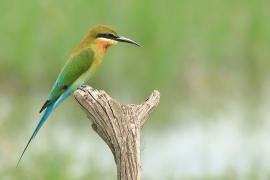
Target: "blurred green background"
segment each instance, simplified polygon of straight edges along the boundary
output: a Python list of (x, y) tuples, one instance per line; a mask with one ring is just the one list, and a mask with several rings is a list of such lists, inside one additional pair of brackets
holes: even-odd
[(18, 159), (39, 117), (38, 111), (45, 100), (53, 83), (70, 52), (93, 25), (102, 23), (114, 27), (120, 34), (131, 38), (142, 44), (144, 48), (138, 48), (124, 44), (120, 44), (109, 49), (102, 67), (88, 83), (95, 88), (106, 90), (111, 96), (124, 103), (141, 103), (155, 88), (161, 92), (161, 103), (144, 128), (142, 136), (142, 175), (145, 180), (213, 179), (270, 179), (270, 147), (268, 138), (270, 137), (269, 104), (270, 76), (270, 25), (269, 0), (173, 0), (166, 1), (158, 0), (131, 0), (97, 1), (81, 0), (75, 1), (53, 0), (0, 0), (0, 179), (88, 179), (107, 180), (116, 179), (116, 169), (109, 149), (91, 128), (88, 120), (73, 98), (70, 98), (53, 113), (26, 153), (18, 169), (15, 168)]

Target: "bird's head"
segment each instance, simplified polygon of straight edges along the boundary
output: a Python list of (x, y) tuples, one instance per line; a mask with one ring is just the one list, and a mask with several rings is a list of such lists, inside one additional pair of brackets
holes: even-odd
[(128, 38), (121, 36), (118, 35), (116, 31), (109, 27), (105, 25), (96, 25), (90, 30), (89, 35), (92, 39), (93, 40), (92, 43), (95, 44), (100, 45), (106, 48), (112, 45), (114, 45), (118, 43), (119, 42), (123, 42), (128, 43), (139, 46), (139, 44), (132, 40)]

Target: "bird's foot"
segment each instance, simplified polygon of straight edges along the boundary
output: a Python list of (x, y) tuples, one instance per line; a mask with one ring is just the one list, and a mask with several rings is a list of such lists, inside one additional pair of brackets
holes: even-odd
[(88, 86), (84, 84), (77, 88), (78, 90), (85, 91), (85, 88)]
[(79, 87), (83, 88), (86, 88), (87, 86), (88, 85), (84, 84)]

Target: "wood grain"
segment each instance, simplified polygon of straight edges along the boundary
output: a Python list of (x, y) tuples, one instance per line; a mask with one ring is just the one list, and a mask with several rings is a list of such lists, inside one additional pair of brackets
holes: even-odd
[(117, 169), (117, 176), (118, 180), (140, 180), (141, 178), (140, 144), (140, 139), (141, 129), (149, 117), (151, 112), (157, 107), (160, 99), (160, 94), (158, 91), (154, 90), (146, 101), (138, 105), (132, 104), (124, 105), (113, 99), (103, 90), (96, 90), (89, 86), (83, 86), (74, 93), (74, 97), (86, 113), (88, 118), (92, 121), (92, 127), (107, 144), (113, 153)]

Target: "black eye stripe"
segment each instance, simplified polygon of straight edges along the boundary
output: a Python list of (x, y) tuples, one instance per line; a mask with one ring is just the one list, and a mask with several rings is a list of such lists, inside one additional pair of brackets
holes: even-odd
[(98, 34), (97, 37), (97, 38), (100, 37), (110, 39), (117, 39), (115, 38), (119, 37), (109, 33), (100, 33), (102, 34)]

